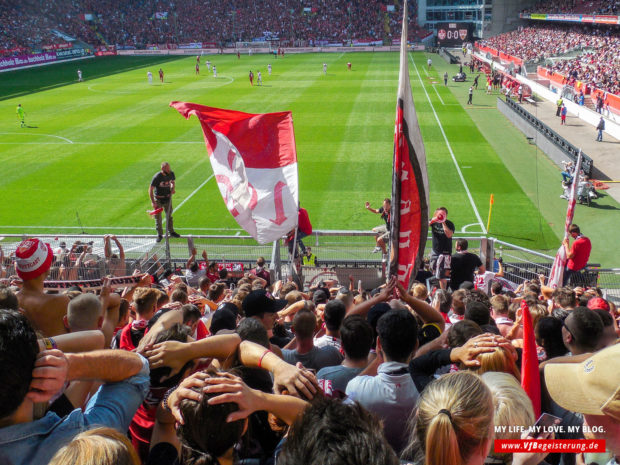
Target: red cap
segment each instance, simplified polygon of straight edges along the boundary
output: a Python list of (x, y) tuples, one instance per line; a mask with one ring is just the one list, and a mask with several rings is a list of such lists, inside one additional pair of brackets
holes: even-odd
[(596, 298), (592, 298), (588, 301), (587, 306), (590, 310), (599, 309), (606, 310), (604, 311), (609, 311), (610, 307), (606, 300), (603, 299), (599, 297), (594, 297)]
[(23, 280), (31, 280), (36, 278), (47, 271), (50, 267), (53, 259), (53, 253), (49, 244), (44, 243), (39, 239), (35, 238), (31, 238), (20, 243), (16, 251), (16, 270), (19, 277)]

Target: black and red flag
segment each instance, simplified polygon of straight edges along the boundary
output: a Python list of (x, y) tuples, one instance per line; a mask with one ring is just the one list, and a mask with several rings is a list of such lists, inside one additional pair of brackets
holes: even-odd
[(425, 150), (412, 97), (408, 66), (407, 25), (407, 1), (404, 5), (401, 41), (399, 82), (397, 98), (394, 145), (392, 188), (392, 206), (390, 226), (390, 253), (389, 276), (396, 276), (403, 286), (408, 289), (412, 276), (415, 277), (423, 259), (428, 230), (428, 181)]

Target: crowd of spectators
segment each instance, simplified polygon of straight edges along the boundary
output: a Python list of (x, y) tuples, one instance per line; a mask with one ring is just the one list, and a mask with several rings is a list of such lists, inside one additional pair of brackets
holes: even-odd
[[(287, 41), (302, 40), (314, 43), (323, 42), (341, 42), (347, 40), (382, 40), (399, 36), (402, 5), (388, 12), (385, 4), (378, 0), (305, 0), (301, 1), (283, 0), (254, 0), (250, 2), (238, 0), (227, 2), (189, 0), (181, 2), (158, 0), (125, 1), (115, 0), (87, 0), (80, 2), (68, 2), (57, 0), (42, 3), (32, 0), (17, 3), (6, 0), (0, 0), (0, 19), (3, 25), (0, 31), (0, 50), (13, 50), (20, 46), (29, 49), (60, 40), (51, 30), (57, 30), (92, 45), (103, 45), (104, 41), (110, 45), (135, 46), (151, 44), (173, 44), (202, 42), (222, 45), (228, 42), (246, 41), (267, 36), (280, 38)], [(415, 5), (410, 5), (411, 17), (410, 36), (413, 41), (429, 34), (415, 24)], [(94, 15), (91, 21), (84, 20), (84, 13)]]
[(522, 12), (535, 13), (561, 14), (559, 13), (582, 14), (609, 15), (617, 15), (620, 8), (620, 2), (617, 0), (558, 0), (548, 1), (540, 1), (530, 8), (524, 10)]
[[(569, 84), (579, 81), (591, 88), (595, 87), (612, 94), (620, 95), (620, 32), (607, 28), (603, 28), (576, 26), (547, 26), (541, 27), (531, 26), (493, 37), (480, 43), (526, 61), (541, 61), (548, 58), (553, 58), (554, 64), (549, 69), (562, 74)], [(562, 59), (562, 56), (575, 51), (579, 54), (575, 57)]]
[[(90, 243), (62, 244), (55, 250), (35, 237), (24, 241), (7, 257), (1, 256), (0, 321), (0, 459), (13, 464), (162, 464), (266, 464), (279, 463), (478, 465), (486, 463), (540, 464), (547, 453), (506, 453), (492, 448), (493, 439), (534, 439), (518, 430), (534, 426), (539, 408), (562, 419), (555, 439), (567, 439), (568, 426), (573, 427), (571, 439), (583, 438), (582, 423), (607, 443), (607, 452), (595, 460), (615, 465), (620, 454), (620, 334), (618, 309), (595, 288), (569, 286), (553, 289), (546, 286), (544, 276), (520, 284), (514, 291), (508, 291), (494, 273), (488, 271), (460, 238), (453, 261), (454, 286), (430, 289), (417, 280), (408, 290), (394, 279), (372, 291), (354, 287), (353, 282), (322, 281), (312, 289), (301, 289), (292, 281), (273, 281), (262, 257), (243, 277), (232, 279), (193, 249), (184, 269), (164, 273), (151, 258), (147, 272), (136, 271), (129, 287), (113, 288), (113, 277), (129, 274), (122, 244), (115, 236), (105, 236), (103, 255), (110, 273), (94, 291), (79, 286), (60, 293), (45, 292), (53, 268), (84, 266), (96, 254)], [(543, 392), (541, 404), (520, 386), (528, 362), (539, 366)], [(526, 364), (527, 324), (530, 315), (537, 345)], [(460, 266), (480, 272), (473, 280), (469, 273), (456, 274)], [(590, 463), (594, 458), (584, 453), (580, 463)], [(554, 438), (547, 430), (538, 439)], [(575, 456), (563, 454), (564, 464)]]

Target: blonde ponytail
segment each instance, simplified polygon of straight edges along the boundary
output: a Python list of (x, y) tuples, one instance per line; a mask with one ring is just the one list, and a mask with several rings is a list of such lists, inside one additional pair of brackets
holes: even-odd
[(410, 441), (403, 453), (403, 458), (407, 460), (418, 460), (424, 456), (426, 465), (464, 465), (474, 453), (479, 452), (482, 456), (486, 455), (487, 450), (480, 450), (487, 445), (492, 434), (491, 427), (493, 420), (493, 405), (491, 392), (478, 375), (465, 371), (444, 375), (428, 385), (419, 398), (417, 408), (409, 421), (411, 436)]

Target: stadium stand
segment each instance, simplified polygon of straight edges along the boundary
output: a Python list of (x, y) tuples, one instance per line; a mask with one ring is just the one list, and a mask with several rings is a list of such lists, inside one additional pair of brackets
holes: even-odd
[[(275, 0), (266, 0), (225, 2), (189, 0), (170, 4), (154, 0), (142, 1), (139, 8), (132, 2), (112, 0), (76, 2), (50, 1), (43, 4), (30, 0), (16, 4), (7, 0), (0, 0), (0, 18), (4, 26), (0, 32), (0, 47), (3, 55), (15, 54), (61, 40), (57, 31), (95, 46), (110, 45), (136, 47), (152, 44), (176, 44), (198, 42), (209, 43), (220, 46), (227, 42), (248, 41), (258, 38), (274, 37), (284, 41), (304, 40), (318, 45), (349, 40), (379, 41), (390, 40), (395, 28), (398, 32), (402, 8), (389, 12), (384, 3), (377, 0), (365, 1), (332, 0), (321, 2), (302, 1), (285, 3)], [(431, 33), (417, 27), (413, 13), (409, 36), (413, 41), (426, 37)], [(415, 2), (410, 5), (410, 11), (415, 12)]]
[(617, 0), (566, 0), (564, 1), (540, 1), (531, 8), (523, 10), (523, 12), (538, 13), (565, 13), (582, 14), (617, 15), (620, 8)]
[[(620, 91), (620, 58), (620, 33), (606, 28), (586, 26), (532, 26), (496, 36), (479, 43), (525, 61), (540, 62), (552, 57), (556, 63), (548, 68), (550, 72), (561, 74), (569, 85), (583, 85), (587, 88), (596, 88), (608, 93), (618, 95)], [(563, 55), (573, 52), (570, 58), (562, 59)]]

